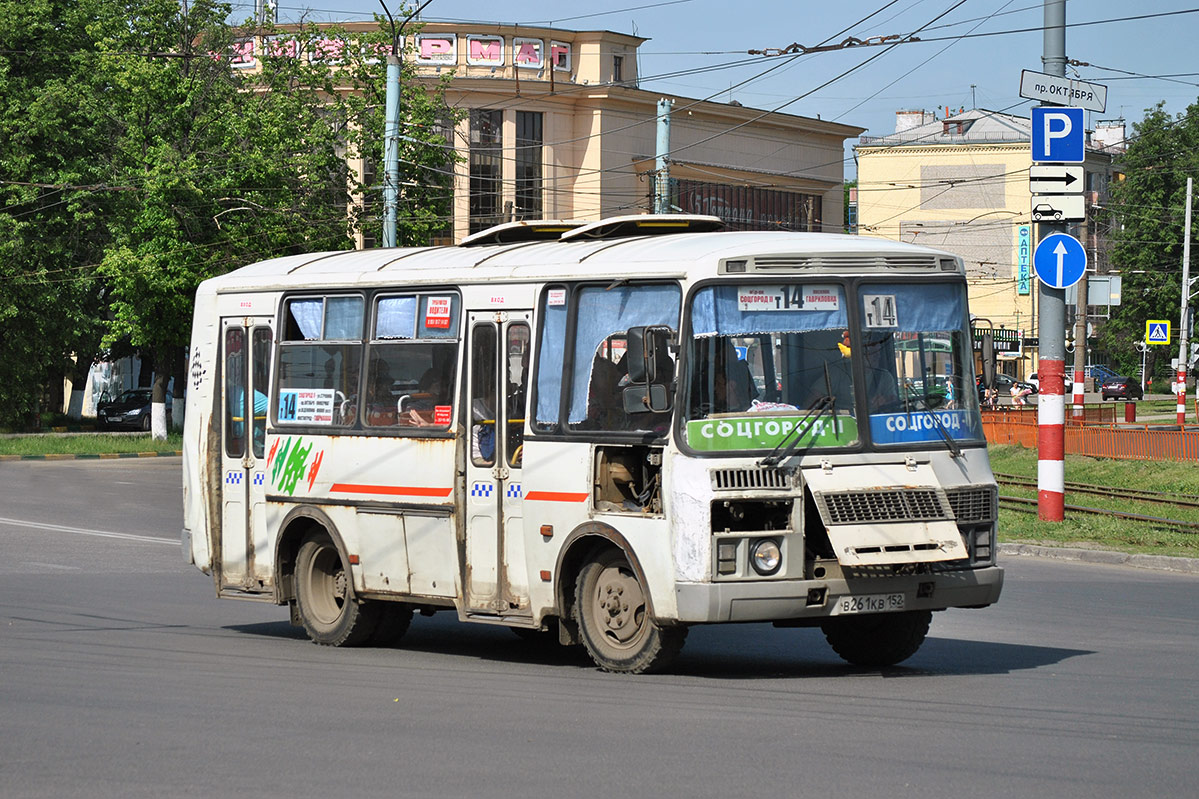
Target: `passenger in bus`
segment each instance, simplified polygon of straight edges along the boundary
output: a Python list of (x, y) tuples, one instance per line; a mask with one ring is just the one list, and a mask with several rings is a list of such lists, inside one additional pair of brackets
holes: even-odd
[(495, 454), (496, 420), (494, 401), (494, 376), (489, 368), (476, 369), (471, 408), (472, 423), (471, 428), (471, 444), (472, 458), (477, 465), (490, 465), (494, 463)]

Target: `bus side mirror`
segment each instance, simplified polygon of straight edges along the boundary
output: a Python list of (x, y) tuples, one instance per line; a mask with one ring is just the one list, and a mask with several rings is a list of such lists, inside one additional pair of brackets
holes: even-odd
[(654, 377), (653, 372), (655, 361), (653, 357), (653, 337), (646, 334), (649, 328), (642, 326), (630, 328), (627, 332), (627, 349), (624, 357), (627, 362), (627, 371), (630, 382), (637, 383), (652, 382)]
[(670, 398), (668, 384), (674, 376), (668, 366), (672, 363), (669, 352), (669, 338), (672, 331), (665, 326), (631, 327), (627, 332), (626, 360), (629, 384), (622, 393), (625, 413), (665, 412), (670, 410)]

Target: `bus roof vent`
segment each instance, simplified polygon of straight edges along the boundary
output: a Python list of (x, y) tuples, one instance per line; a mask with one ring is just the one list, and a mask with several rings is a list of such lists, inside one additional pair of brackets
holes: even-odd
[(753, 259), (751, 271), (764, 271), (811, 269), (856, 270), (918, 269), (938, 269), (938, 259), (932, 256), (920, 255), (888, 256), (854, 255), (818, 255), (808, 256), (758, 256)]
[(557, 240), (566, 232), (584, 226), (585, 222), (572, 220), (524, 220), (496, 225), (466, 237), (457, 245), (464, 247), (485, 245), (518, 243), (534, 241)]
[(725, 223), (716, 216), (673, 214), (643, 214), (610, 218), (576, 228), (561, 236), (563, 241), (575, 241), (694, 232), (708, 232), (726, 230)]

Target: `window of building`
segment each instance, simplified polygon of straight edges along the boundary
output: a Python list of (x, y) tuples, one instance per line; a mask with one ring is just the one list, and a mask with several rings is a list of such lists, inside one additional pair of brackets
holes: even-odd
[(517, 111), (516, 116), (516, 149), (515, 154), (516, 176), (516, 219), (538, 219), (543, 217), (542, 197), (543, 117), (542, 112)]
[(613, 57), (613, 82), (618, 84), (623, 81), (623, 56), (617, 55)]
[(478, 232), (503, 221), (500, 211), (502, 194), (501, 172), (502, 166), (502, 126), (503, 112), (499, 110), (470, 109), (470, 133), (469, 164), (470, 168), (469, 225), (470, 233)]

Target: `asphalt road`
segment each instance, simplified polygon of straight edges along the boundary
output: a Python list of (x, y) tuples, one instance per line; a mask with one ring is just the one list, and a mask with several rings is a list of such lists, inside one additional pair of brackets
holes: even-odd
[(1193, 797), (1199, 743), (1199, 577), (1106, 566), (1009, 558), (1006, 593), (992, 609), (938, 613), (928, 643), (904, 666), (879, 671), (845, 666), (815, 632), (748, 625), (694, 629), (673, 673), (649, 677), (613, 676), (596, 671), (579, 652), (525, 643), (505, 630), (458, 623), (450, 614), (418, 619), (400, 648), (345, 650), (316, 647), (287, 625), (282, 607), (215, 599), (210, 579), (183, 563), (179, 545), (178, 459), (0, 463), (0, 797), (388, 796), (393, 797), (820, 797)]

